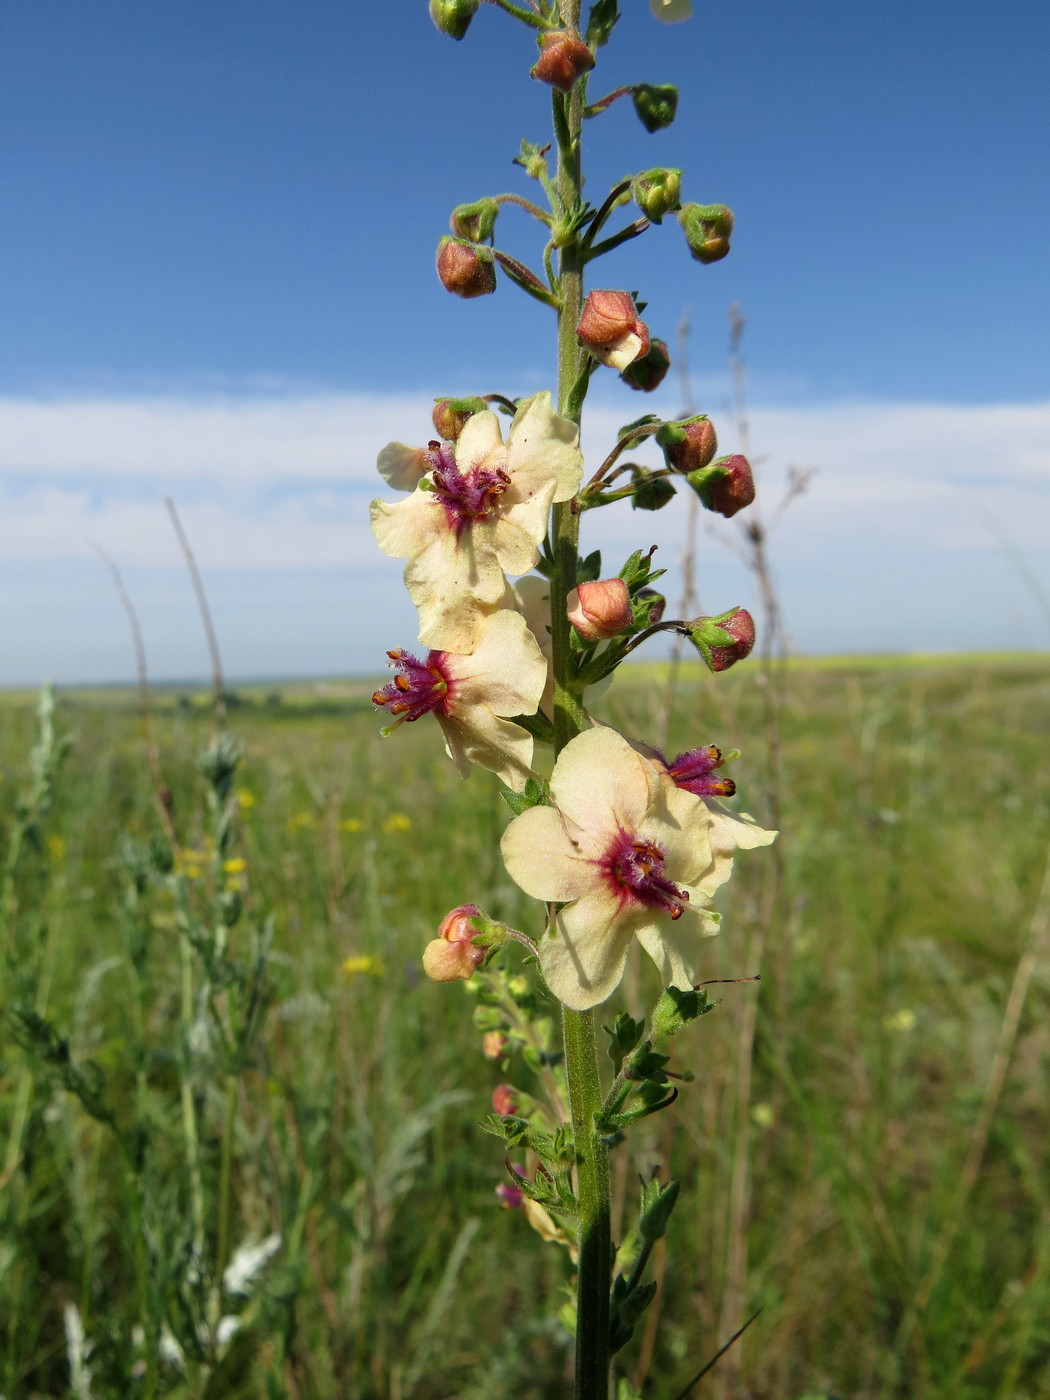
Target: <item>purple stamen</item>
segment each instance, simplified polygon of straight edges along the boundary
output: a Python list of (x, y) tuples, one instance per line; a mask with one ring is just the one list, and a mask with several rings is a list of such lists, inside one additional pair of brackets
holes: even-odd
[(434, 709), (446, 714), (450, 690), (450, 681), (443, 668), (443, 653), (431, 650), (423, 662), (401, 649), (387, 652), (391, 666), (399, 672), (390, 683), (373, 693), (372, 700), (375, 705), (388, 707), (389, 714), (397, 717), (395, 723), (413, 722)]
[(469, 524), (487, 517), (497, 509), (499, 499), (509, 486), (511, 478), (508, 473), (500, 468), (492, 469), (477, 465), (460, 472), (449, 445), (432, 442), (424, 455), (432, 474), (433, 493), (437, 496), (445, 510), (449, 526), (459, 535)]
[(676, 785), (698, 796), (704, 797), (711, 796), (728, 797), (734, 795), (736, 788), (734, 780), (724, 776), (715, 776), (715, 771), (723, 764), (722, 753), (714, 744), (683, 752), (670, 761), (660, 754), (669, 775)]
[(630, 898), (647, 907), (661, 909), (673, 920), (680, 918), (689, 899), (688, 892), (678, 887), (663, 874), (665, 854), (655, 843), (639, 839), (621, 831), (601, 863), (621, 891), (621, 898)]

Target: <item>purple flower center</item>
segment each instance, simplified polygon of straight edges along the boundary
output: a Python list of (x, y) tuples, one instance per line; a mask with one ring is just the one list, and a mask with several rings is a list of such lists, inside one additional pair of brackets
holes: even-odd
[(639, 839), (621, 831), (601, 863), (626, 897), (632, 898), (646, 907), (661, 909), (674, 921), (680, 917), (689, 898), (688, 892), (678, 887), (663, 874), (665, 854), (655, 843)]
[(716, 746), (710, 745), (683, 752), (670, 761), (660, 754), (669, 775), (676, 785), (698, 796), (705, 797), (711, 796), (730, 797), (736, 792), (736, 784), (731, 778), (715, 775), (723, 761), (721, 752)]
[(432, 473), (433, 493), (437, 496), (445, 510), (449, 526), (459, 535), (468, 525), (492, 515), (498, 507), (499, 499), (509, 486), (511, 478), (507, 472), (500, 468), (491, 469), (479, 464), (462, 471), (457, 467), (451, 448), (446, 444), (431, 442), (424, 456)]
[(395, 724), (414, 721), (435, 710), (446, 713), (451, 683), (443, 668), (443, 653), (431, 650), (423, 662), (400, 648), (387, 652), (391, 666), (399, 672), (392, 681), (374, 693), (371, 699), (375, 705), (387, 707), (389, 714), (396, 717)]

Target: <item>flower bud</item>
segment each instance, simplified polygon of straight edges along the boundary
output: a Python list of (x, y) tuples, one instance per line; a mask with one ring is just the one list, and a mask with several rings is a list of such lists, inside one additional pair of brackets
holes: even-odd
[(460, 41), (465, 35), (470, 24), (480, 5), (481, 0), (430, 0), (430, 15), (437, 28), (445, 35)]
[(637, 596), (639, 600), (644, 600), (648, 607), (648, 617), (646, 625), (651, 626), (658, 624), (662, 620), (666, 607), (666, 598), (656, 590), (651, 588), (642, 588)]
[(739, 453), (719, 459), (703, 470), (689, 473), (687, 479), (700, 498), (705, 508), (729, 519), (755, 500), (755, 483), (748, 460)]
[(678, 101), (678, 89), (673, 84), (661, 85), (639, 84), (634, 88), (632, 96), (636, 112), (643, 125), (650, 133), (671, 125), (675, 118)]
[(489, 1030), (482, 1035), (482, 1054), (488, 1060), (498, 1060), (503, 1058), (510, 1044), (509, 1036), (501, 1030)]
[(707, 415), (698, 415), (692, 418), (672, 423), (665, 423), (656, 435), (658, 444), (663, 448), (667, 464), (679, 473), (688, 474), (696, 472), (708, 466), (712, 461), (717, 450), (717, 439), (715, 430)]
[(574, 28), (546, 32), (540, 39), (541, 54), (530, 75), (559, 89), (563, 92), (569, 92), (578, 78), (595, 66), (595, 59), (589, 48)]
[(693, 257), (702, 263), (709, 264), (724, 258), (730, 250), (730, 238), (734, 225), (733, 212), (723, 205), (702, 206), (694, 204), (683, 205), (677, 215)]
[(753, 647), (755, 639), (755, 625), (751, 616), (745, 609), (737, 608), (717, 617), (697, 619), (689, 625), (689, 635), (710, 670), (714, 672), (724, 671), (749, 654)]
[(454, 236), (474, 242), (482, 242), (492, 236), (499, 211), (499, 207), (494, 199), (485, 197), (474, 202), (456, 206), (450, 217), (450, 227)]
[(495, 1193), (500, 1200), (502, 1209), (512, 1209), (521, 1208), (523, 1204), (523, 1193), (521, 1189), (508, 1183), (500, 1183), (495, 1189)]
[(501, 1116), (507, 1116), (517, 1113), (519, 1102), (519, 1096), (514, 1087), (506, 1084), (500, 1084), (493, 1091), (491, 1100), (493, 1112)]
[(458, 399), (436, 399), (432, 415), (432, 419), (435, 429), (444, 441), (457, 441), (466, 423), (471, 416), (486, 409), (486, 402), (478, 396)]
[(631, 195), (640, 209), (652, 222), (660, 223), (664, 215), (680, 208), (681, 179), (682, 172), (678, 169), (656, 168), (636, 175), (631, 184)]
[(627, 585), (619, 577), (603, 580), (584, 582), (568, 594), (566, 601), (568, 619), (580, 636), (590, 643), (613, 637), (633, 624), (634, 617)]
[(639, 318), (633, 299), (627, 291), (609, 290), (594, 290), (589, 293), (577, 329), (577, 336), (581, 344), (605, 364), (621, 371), (650, 350), (649, 328)]
[(659, 387), (670, 367), (669, 351), (666, 343), (661, 340), (652, 340), (647, 354), (635, 360), (622, 372), (621, 379), (633, 389), (650, 392)]
[(446, 290), (465, 299), (469, 299), (493, 293), (496, 288), (496, 273), (492, 255), (488, 248), (460, 239), (445, 236), (439, 244), (436, 262), (438, 275)]
[(631, 499), (633, 509), (652, 511), (660, 510), (675, 496), (676, 490), (673, 484), (665, 477), (659, 477), (641, 471), (636, 477), (635, 489)]
[(423, 954), (423, 970), (430, 979), (441, 982), (469, 979), (485, 957), (489, 949), (501, 942), (500, 931), (505, 927), (493, 921), (473, 904), (466, 904), (453, 909), (443, 919), (438, 931), (438, 937), (427, 944)]

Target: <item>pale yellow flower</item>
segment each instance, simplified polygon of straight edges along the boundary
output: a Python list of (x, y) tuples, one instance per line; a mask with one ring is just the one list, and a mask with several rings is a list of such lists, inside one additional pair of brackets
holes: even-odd
[(430, 471), (407, 499), (393, 504), (377, 500), (371, 506), (372, 530), (383, 553), (408, 560), (403, 577), (420, 616), (419, 640), (426, 646), (463, 654), (472, 651), (481, 619), (507, 601), (508, 591), (505, 575), (519, 576), (536, 565), (552, 502), (569, 500), (579, 487), (583, 469), (576, 424), (553, 413), (548, 391), (524, 401), (514, 416), (504, 445), (497, 416), (488, 410), (474, 414), (467, 422), (454, 448), (444, 445), (429, 454)]
[(446, 750), (465, 778), (474, 763), (495, 772), (506, 785), (521, 792), (530, 774), (533, 755), (533, 737), (509, 717), (536, 713), (549, 671), (538, 645), (520, 613), (502, 609), (480, 620), (473, 651), (468, 655), (431, 650), (423, 661), (402, 650), (387, 653), (398, 672), (396, 679), (374, 693), (373, 703), (386, 708), (395, 721), (384, 733), (403, 723), (416, 721), (429, 713), (437, 720), (445, 739)]
[(539, 942), (539, 959), (544, 978), (554, 995), (572, 1009), (585, 1010), (607, 999), (621, 980), (631, 939), (635, 936), (657, 964), (664, 984), (685, 988), (695, 984), (702, 941), (718, 931), (718, 916), (710, 909), (710, 895), (721, 880), (712, 859), (707, 806), (675, 785), (615, 731), (602, 727), (586, 731), (563, 748), (549, 783), (555, 807), (535, 806), (511, 821), (503, 837), (502, 850), (509, 875), (532, 897), (561, 904), (554, 930)]
[(650, 0), (651, 9), (654, 15), (663, 22), (672, 23), (679, 22), (691, 18), (692, 14), (691, 0)]
[(406, 833), (412, 829), (412, 821), (408, 815), (401, 813), (391, 813), (382, 823), (382, 830), (384, 834), (393, 834)]

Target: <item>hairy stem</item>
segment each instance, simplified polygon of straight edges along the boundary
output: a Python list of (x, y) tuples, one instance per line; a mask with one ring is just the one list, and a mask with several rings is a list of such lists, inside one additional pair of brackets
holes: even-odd
[[(609, 1368), (609, 1300), (612, 1253), (610, 1226), (610, 1185), (607, 1147), (594, 1126), (602, 1103), (593, 1011), (563, 1010), (563, 1028), (570, 1107), (577, 1156), (578, 1224), (578, 1290), (574, 1400), (607, 1400)], [(554, 689), (554, 741), (556, 754), (582, 730), (583, 716), (580, 692), (573, 676), (565, 598), (576, 582), (579, 523), (578, 503), (571, 501), (554, 506), (551, 541), (554, 566), (551, 582), (552, 642)], [(578, 422), (582, 404), (583, 358), (575, 333), (582, 309), (584, 251), (576, 235), (559, 248), (558, 367), (558, 411)], [(554, 124), (559, 152), (555, 188), (563, 207), (572, 213), (583, 199), (580, 148), (586, 80), (580, 80), (567, 98), (558, 92), (553, 93)], [(580, 18), (581, 0), (561, 0), (560, 13), (564, 26), (577, 28)]]

